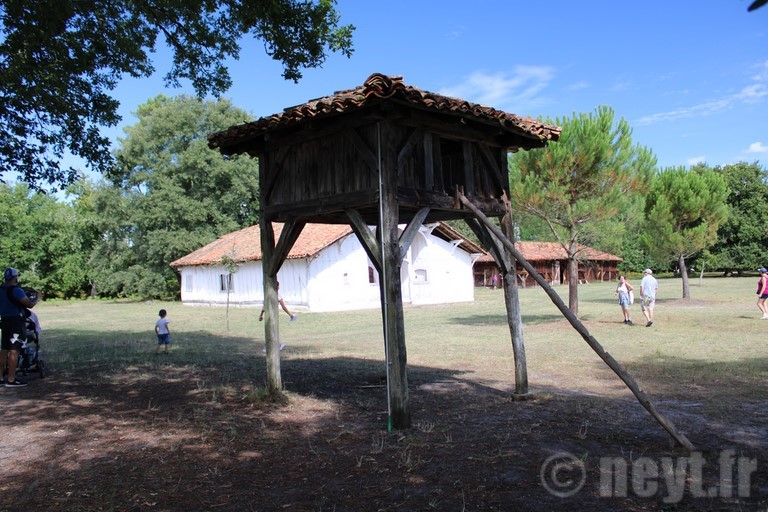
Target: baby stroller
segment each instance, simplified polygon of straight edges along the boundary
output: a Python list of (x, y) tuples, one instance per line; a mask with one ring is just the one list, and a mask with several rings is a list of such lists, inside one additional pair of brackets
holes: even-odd
[[(18, 358), (16, 369), (17, 372), (27, 376), (30, 371), (38, 371), (42, 379), (46, 374), (45, 364), (39, 350), (39, 334), (40, 330), (39, 321), (36, 314), (29, 309), (25, 309), (25, 340), (22, 345)], [(42, 296), (37, 291), (31, 288), (24, 287), (25, 294), (34, 306)], [(7, 368), (3, 368), (1, 372), (5, 380), (7, 373)]]
[(46, 367), (42, 356), (40, 352), (39, 341), (39, 322), (35, 313), (27, 309), (28, 314), (25, 322), (26, 334), (26, 341), (19, 352), (19, 358), (16, 372), (26, 376), (30, 372), (37, 371), (42, 379), (46, 376)]

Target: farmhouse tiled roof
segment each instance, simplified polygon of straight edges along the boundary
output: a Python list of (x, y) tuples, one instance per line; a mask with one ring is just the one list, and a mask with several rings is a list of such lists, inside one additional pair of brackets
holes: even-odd
[[(526, 260), (534, 262), (539, 261), (567, 260), (567, 253), (560, 243), (556, 242), (544, 242), (522, 241), (515, 243), (515, 247), (523, 256)], [(622, 261), (622, 258), (584, 245), (579, 245), (579, 257), (581, 260), (594, 261)], [(478, 260), (492, 262), (493, 258), (489, 253)]]
[[(172, 267), (220, 264), (225, 256), (229, 256), (237, 263), (262, 260), (259, 225), (254, 225), (228, 234), (201, 248), (171, 263)], [(287, 256), (288, 259), (299, 259), (314, 256), (322, 250), (352, 232), (351, 226), (345, 225), (338, 225), (307, 223)], [(464, 237), (445, 223), (439, 222), (433, 233), (448, 241), (461, 240), (460, 247), (469, 253), (480, 253), (484, 250)], [(284, 224), (280, 223), (273, 223), (275, 238), (278, 239), (282, 231)]]
[(504, 129), (522, 134), (543, 141), (558, 140), (561, 128), (533, 119), (519, 116), (463, 100), (425, 91), (405, 84), (401, 76), (391, 76), (375, 73), (370, 76), (362, 86), (353, 89), (335, 92), (333, 95), (308, 101), (304, 104), (284, 109), (283, 112), (261, 118), (255, 121), (231, 127), (226, 130), (209, 135), (209, 146), (215, 149), (242, 140), (259, 136), (271, 130), (299, 124), (309, 119), (328, 117), (362, 108), (389, 99), (395, 99), (426, 110), (457, 114), (474, 117), (480, 120), (496, 122)]
[[(259, 225), (255, 225), (228, 234), (201, 248), (171, 263), (172, 267), (220, 264), (223, 257), (228, 256), (238, 263), (261, 260), (262, 256)], [(315, 255), (324, 248), (352, 232), (351, 228), (347, 225), (309, 224), (305, 225), (299, 237), (288, 254), (287, 259), (300, 259)], [(273, 223), (275, 238), (278, 239), (284, 225), (280, 223)]]

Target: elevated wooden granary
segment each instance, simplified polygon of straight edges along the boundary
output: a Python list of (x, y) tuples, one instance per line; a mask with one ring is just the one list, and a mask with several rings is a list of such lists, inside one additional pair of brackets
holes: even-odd
[[(373, 74), (358, 88), (342, 91), (209, 136), (209, 146), (225, 155), (246, 154), (259, 158), (262, 247), (264, 255), (267, 356), (270, 389), (281, 390), (279, 362), (275, 275), (305, 223), (351, 224), (380, 275), (391, 421), (396, 428), (407, 427), (410, 423), (406, 366), (406, 351), (399, 275), (402, 258), (421, 224), (441, 220), (464, 219), (471, 223), (475, 216), (455, 199), (459, 190), (488, 217), (501, 217), (508, 211), (505, 201), (508, 196), (507, 152), (522, 149), (538, 148), (559, 137), (559, 128), (476, 104), (424, 91), (403, 83), (402, 78)], [(270, 223), (276, 221), (286, 223), (277, 244)], [(408, 225), (401, 235), (398, 224)], [(375, 237), (368, 226), (377, 226)]]

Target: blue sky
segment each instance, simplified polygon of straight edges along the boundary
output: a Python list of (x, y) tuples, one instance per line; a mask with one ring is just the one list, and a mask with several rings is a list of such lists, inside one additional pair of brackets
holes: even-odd
[[(524, 2), (509, 0), (442, 1), (418, 0), (377, 3), (358, 0), (339, 0), (341, 22), (356, 25), (352, 58), (332, 54), (322, 68), (309, 70), (298, 84), (281, 79), (281, 66), (267, 57), (260, 42), (245, 43), (240, 60), (231, 64), (234, 86), (224, 96), (257, 118), (334, 92), (360, 86), (372, 72), (403, 76), (405, 83), (429, 91), (454, 96), (520, 115), (553, 119), (591, 111), (600, 105), (610, 106), (633, 127), (633, 142), (651, 148), (662, 167), (706, 163), (717, 166), (740, 161), (768, 163), (768, 6), (748, 14), (749, 0), (666, 1), (648, 0), (641, 2), (575, 1)], [(166, 52), (157, 52), (157, 76), (139, 81), (126, 79), (114, 93), (122, 104), (123, 126), (137, 122), (130, 112), (156, 94), (178, 94), (191, 89), (164, 89), (161, 76), (167, 69)], [(107, 131), (113, 138), (122, 134), (121, 129)]]

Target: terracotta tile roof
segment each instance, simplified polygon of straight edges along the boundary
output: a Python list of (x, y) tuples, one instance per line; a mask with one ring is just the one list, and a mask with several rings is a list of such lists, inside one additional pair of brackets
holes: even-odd
[(348, 90), (335, 92), (333, 95), (308, 101), (304, 104), (284, 109), (281, 113), (261, 118), (256, 121), (235, 126), (223, 131), (209, 135), (209, 146), (214, 149), (229, 145), (244, 139), (256, 137), (274, 129), (298, 124), (308, 119), (327, 117), (362, 108), (389, 99), (396, 99), (427, 110), (455, 113), (488, 121), (498, 122), (500, 126), (510, 131), (526, 135), (543, 142), (549, 140), (558, 141), (561, 129), (534, 119), (522, 117), (470, 102), (425, 91), (404, 84), (401, 76), (388, 76), (375, 73), (366, 80), (363, 86)]
[[(543, 242), (523, 241), (521, 242), (516, 242), (515, 246), (525, 259), (532, 262), (538, 261), (567, 260), (567, 253), (560, 243), (556, 242)], [(624, 261), (620, 257), (600, 251), (591, 247), (580, 245), (581, 249), (580, 254), (582, 260), (595, 261)], [(493, 258), (489, 253), (477, 260), (483, 262), (494, 262)]]
[[(236, 262), (257, 261), (262, 259), (262, 255), (260, 243), (260, 228), (258, 224), (228, 234), (201, 248), (170, 263), (172, 267), (219, 264), (224, 256), (231, 256)], [(288, 255), (287, 259), (299, 259), (314, 256), (323, 249), (353, 232), (349, 225), (307, 223)], [(484, 250), (472, 242), (446, 224), (439, 222), (432, 233), (448, 241), (462, 240), (460, 247), (469, 253), (480, 253)], [(273, 223), (275, 234), (275, 240), (279, 239), (284, 223)]]
[[(205, 246), (185, 256), (174, 261), (170, 265), (174, 267), (216, 264), (221, 263), (223, 257), (230, 254), (236, 262), (243, 262), (261, 260), (260, 231), (259, 224), (228, 234)], [(313, 256), (329, 245), (352, 232), (351, 228), (347, 225), (309, 224), (305, 225), (301, 234), (287, 256), (288, 259), (298, 259)], [(283, 223), (273, 223), (275, 234), (275, 239), (278, 240), (283, 227)]]

